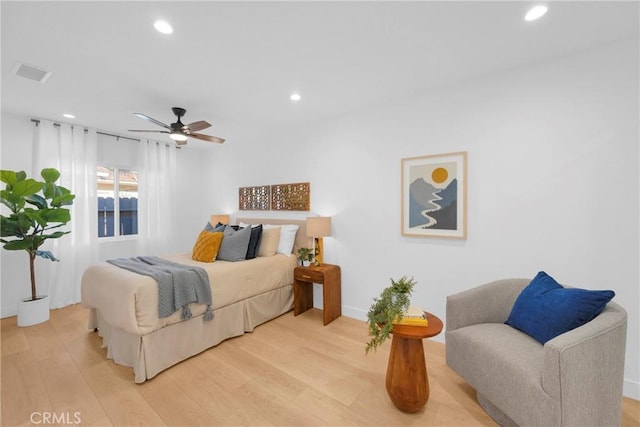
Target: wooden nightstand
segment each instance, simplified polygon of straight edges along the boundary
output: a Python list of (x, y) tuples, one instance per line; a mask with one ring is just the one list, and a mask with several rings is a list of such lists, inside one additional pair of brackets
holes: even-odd
[(296, 316), (313, 307), (313, 283), (323, 284), (323, 321), (325, 325), (341, 315), (341, 274), (340, 267), (336, 265), (327, 264), (323, 264), (319, 266), (299, 267), (294, 268), (294, 315)]

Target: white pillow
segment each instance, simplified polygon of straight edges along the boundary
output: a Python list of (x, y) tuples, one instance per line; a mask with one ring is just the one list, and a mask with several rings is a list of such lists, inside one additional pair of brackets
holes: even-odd
[(277, 252), (288, 256), (292, 254), (293, 247), (294, 245), (297, 232), (299, 226), (294, 224), (282, 225), (277, 226), (275, 225), (263, 224), (263, 229), (268, 228), (280, 227), (280, 238), (278, 247)]

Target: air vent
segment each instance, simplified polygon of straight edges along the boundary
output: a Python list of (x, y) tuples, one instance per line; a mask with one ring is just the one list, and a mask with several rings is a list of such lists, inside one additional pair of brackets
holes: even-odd
[(51, 76), (52, 72), (48, 71), (26, 64), (17, 61), (13, 68), (13, 73), (18, 76), (41, 83), (44, 83)]

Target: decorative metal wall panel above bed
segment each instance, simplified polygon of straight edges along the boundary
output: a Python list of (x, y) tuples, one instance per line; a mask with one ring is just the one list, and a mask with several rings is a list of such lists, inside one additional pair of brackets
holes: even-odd
[(246, 187), (239, 187), (239, 210), (271, 210), (310, 211), (310, 183), (306, 183), (296, 183)]

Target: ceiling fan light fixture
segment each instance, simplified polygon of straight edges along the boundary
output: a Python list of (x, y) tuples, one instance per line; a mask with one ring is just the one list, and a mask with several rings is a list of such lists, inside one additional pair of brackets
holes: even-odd
[(133, 113), (138, 117), (155, 124), (166, 130), (143, 130), (131, 129), (130, 132), (147, 132), (168, 134), (171, 139), (175, 141), (177, 145), (186, 145), (188, 137), (222, 144), (225, 140), (221, 138), (209, 135), (198, 133), (196, 132), (212, 126), (207, 122), (202, 120), (187, 124), (183, 124), (180, 119), (186, 112), (185, 108), (177, 107), (173, 107), (172, 110), (177, 118), (176, 122), (169, 125), (155, 119), (142, 113)]
[(186, 135), (179, 132), (173, 132), (169, 134), (170, 138), (174, 140), (175, 141), (185, 141), (187, 140), (187, 136)]

